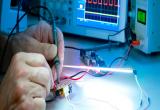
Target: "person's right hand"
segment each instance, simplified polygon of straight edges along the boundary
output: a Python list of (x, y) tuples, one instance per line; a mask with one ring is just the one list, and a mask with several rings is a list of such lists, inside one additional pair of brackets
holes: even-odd
[(22, 53), (18, 53), (13, 57), (9, 67), (7, 73), (4, 78), (1, 85), (0, 92), (0, 110), (45, 110), (46, 108), (45, 97), (49, 94), (51, 86), (53, 83), (52, 71), (47, 62), (45, 58), (42, 54), (32, 53), (24, 53), (20, 52)]

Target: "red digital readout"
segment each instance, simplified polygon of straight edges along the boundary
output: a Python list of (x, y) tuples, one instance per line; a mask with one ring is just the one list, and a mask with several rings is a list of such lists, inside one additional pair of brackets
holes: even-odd
[(96, 4), (101, 5), (114, 7), (118, 7), (118, 0), (86, 0), (87, 3), (91, 4), (95, 4), (96, 6)]

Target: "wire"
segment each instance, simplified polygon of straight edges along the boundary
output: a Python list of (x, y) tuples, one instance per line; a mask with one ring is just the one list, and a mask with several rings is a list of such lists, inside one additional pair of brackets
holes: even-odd
[(82, 73), (89, 73), (86, 71), (81, 71), (71, 76), (70, 77), (72, 78)]
[(108, 67), (111, 67), (115, 61), (116, 62), (118, 60), (120, 60), (124, 58), (122, 57), (118, 57), (116, 58), (110, 63)]
[[(81, 71), (71, 76), (63, 76), (65, 77), (61, 78), (62, 80), (65, 79), (75, 80), (79, 80), (83, 78), (86, 74), (90, 74), (89, 73), (88, 71)], [(80, 77), (76, 78), (73, 78), (80, 74), (83, 73)]]
[[(109, 65), (108, 67), (112, 67), (113, 63), (118, 60), (120, 60), (119, 63), (116, 64), (116, 67), (120, 67), (123, 63), (123, 62), (127, 60), (130, 54), (132, 46), (131, 47), (131, 44), (125, 53), (127, 53), (122, 57), (118, 57), (113, 60)], [(103, 77), (104, 76), (113, 74), (113, 72), (109, 72), (111, 71), (107, 72), (103, 72), (105, 71), (100, 72), (96, 73), (98, 72), (92, 71), (90, 69), (89, 74), (95, 77)]]
[[(95, 47), (89, 48), (85, 48), (87, 49), (83, 48), (85, 49), (69, 46), (65, 46), (65, 48), (71, 48), (69, 49), (79, 50), (92, 51), (100, 50), (106, 48), (114, 47), (118, 47), (122, 44), (119, 42), (111, 42), (113, 43), (110, 42), (109, 43), (100, 45)], [(108, 41), (110, 41), (109, 37), (110, 38), (112, 36), (116, 36), (117, 35), (123, 31), (127, 29), (128, 29), (129, 26), (128, 26), (123, 29), (114, 34), (108, 35)]]
[(121, 110), (118, 108), (119, 107), (114, 104), (110, 103), (110, 101), (99, 99), (93, 97), (92, 99), (92, 97), (88, 97), (88, 100), (91, 100), (103, 103), (107, 104), (115, 110)]
[(113, 47), (111, 48), (116, 47), (120, 47), (121, 45), (121, 43), (117, 42), (113, 42), (111, 43), (103, 44), (101, 45), (89, 48), (80, 48), (69, 46), (65, 46), (65, 48), (73, 49), (75, 50), (82, 51), (80, 50), (89, 51), (95, 51), (107, 48), (109, 48)]
[(143, 91), (141, 86), (138, 80), (137, 75), (134, 75), (135, 80), (138, 87), (140, 91), (140, 100), (139, 104), (140, 104), (139, 108), (141, 108), (143, 101), (142, 103), (143, 97)]
[[(91, 51), (95, 51), (100, 50), (106, 48), (114, 47), (118, 47), (123, 43), (117, 42), (111, 42), (113, 43), (110, 42), (109, 43), (100, 45), (95, 47), (89, 48), (84, 49), (70, 46), (65, 46), (65, 48), (68, 48), (76, 50), (80, 50)], [(107, 36), (109, 42), (110, 40), (110, 36), (111, 37), (115, 36), (121, 33), (121, 32), (127, 30), (125, 29), (130, 29), (129, 26), (126, 26), (126, 27), (122, 29), (114, 34), (111, 34)]]
[(49, 22), (51, 21), (49, 20), (45, 17), (38, 13), (30, 12), (29, 14), (33, 16), (35, 16), (41, 18), (46, 21)]
[[(18, 6), (17, 15), (16, 24), (18, 22), (19, 18), (19, 13), (21, 4), (21, 0), (18, 1)], [(16, 32), (19, 32), (19, 25), (18, 23), (16, 30)]]
[(65, 97), (65, 98), (67, 102), (72, 108), (72, 110), (76, 110), (76, 108), (74, 104), (72, 103), (71, 102), (69, 97)]
[(150, 108), (151, 102), (151, 101), (149, 97), (147, 98), (148, 104), (144, 109), (144, 110), (148, 110), (149, 106)]
[(76, 50), (80, 50), (78, 51), (85, 50), (80, 48), (69, 46), (65, 46), (65, 48)]
[(132, 49), (132, 45), (130, 45), (127, 50), (125, 55), (122, 57), (118, 57), (114, 59), (113, 60), (109, 65), (109, 67), (112, 67), (113, 63), (118, 60), (120, 60), (120, 61), (117, 65), (117, 67), (120, 67), (122, 64), (124, 60), (125, 62), (128, 58), (130, 54)]
[(137, 85), (140, 91), (140, 99), (139, 106), (138, 110), (141, 108), (142, 108), (143, 104), (143, 94), (146, 98), (148, 103), (146, 107), (143, 109), (146, 110), (150, 107), (151, 102), (149, 96), (147, 94), (142, 88), (138, 80), (137, 74), (135, 70), (134, 74), (134, 77)]
[[(2, 54), (2, 59), (0, 65), (1, 68), (4, 62), (4, 57), (8, 47), (9, 41), (14, 31), (22, 19), (30, 12), (35, 9), (40, 9), (41, 8), (47, 11), (50, 16), (50, 17), (53, 21), (53, 18), (52, 14), (48, 8), (47, 7), (38, 5), (39, 6), (36, 6), (32, 7), (25, 12), (20, 18), (19, 20), (18, 18), (18, 22), (16, 22), (15, 26), (14, 26), (9, 34), (4, 47)], [(54, 22), (52, 21), (50, 21), (50, 23)]]
[(126, 26), (126, 27), (117, 32), (117, 33), (106, 36), (108, 37), (108, 41), (110, 41), (110, 37), (116, 36), (117, 35), (129, 28), (129, 26)]

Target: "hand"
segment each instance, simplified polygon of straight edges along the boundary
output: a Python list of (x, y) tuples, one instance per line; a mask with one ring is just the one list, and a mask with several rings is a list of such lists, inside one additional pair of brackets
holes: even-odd
[[(10, 42), (11, 45), (8, 47), (10, 48), (7, 53), (5, 57), (6, 57), (5, 59), (11, 58), (12, 55), (10, 53), (14, 54), (18, 52), (28, 52), (39, 53), (43, 54), (45, 58), (49, 61), (54, 59), (55, 53), (56, 50), (57, 52), (57, 48), (53, 43), (52, 30), (51, 26), (44, 21), (40, 21), (39, 24), (35, 25), (32, 26), (25, 31), (25, 32), (17, 34), (14, 36), (12, 38)], [(58, 40), (58, 55), (60, 59), (61, 66), (61, 70), (59, 71), (62, 71), (62, 67), (64, 58), (64, 44), (63, 35), (61, 31), (57, 28), (57, 34), (59, 39)], [(54, 79), (56, 79), (55, 68), (53, 65), (52, 69), (54, 76), (53, 74)], [(6, 64), (4, 71), (5, 70), (6, 70), (8, 66), (7, 65), (9, 65), (10, 61), (9, 60), (7, 64), (7, 60), (5, 60)]]
[(0, 101), (1, 107), (0, 105), (0, 110), (44, 110), (46, 109), (46, 105), (45, 100), (46, 97), (50, 91), (50, 88), (53, 80), (52, 77), (52, 73), (50, 68), (45, 58), (42, 54), (30, 53), (18, 53), (13, 57), (5, 77), (4, 78), (0, 87)]
[[(38, 25), (35, 25), (29, 28), (26, 32), (26, 35), (27, 33), (30, 37), (31, 36), (39, 41), (39, 42), (44, 43), (49, 43), (53, 44), (54, 38), (53, 40), (52, 30), (51, 26), (46, 23), (47, 22), (41, 21), (40, 22)], [(57, 28), (58, 42), (58, 55), (60, 59), (60, 73), (62, 72), (63, 63), (64, 59), (64, 44), (63, 35), (61, 31), (59, 31), (61, 30)], [(54, 80), (56, 79), (55, 66), (53, 65), (52, 69)], [(53, 57), (49, 58), (51, 59), (46, 59), (49, 60), (53, 60)], [(51, 53), (54, 51), (50, 51)], [(60, 76), (62, 75), (58, 75)]]

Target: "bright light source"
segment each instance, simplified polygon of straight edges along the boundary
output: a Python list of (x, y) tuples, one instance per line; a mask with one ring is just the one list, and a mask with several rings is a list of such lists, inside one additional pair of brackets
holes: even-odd
[(81, 69), (91, 70), (98, 71), (105, 71), (114, 72), (127, 73), (133, 73), (133, 69), (129, 68), (109, 68), (95, 67), (83, 66), (79, 66), (67, 65), (62, 66), (65, 68)]

